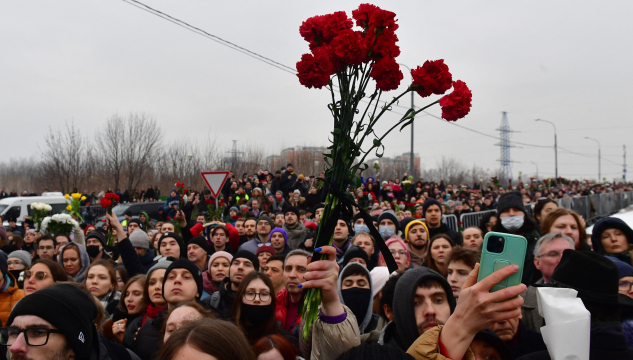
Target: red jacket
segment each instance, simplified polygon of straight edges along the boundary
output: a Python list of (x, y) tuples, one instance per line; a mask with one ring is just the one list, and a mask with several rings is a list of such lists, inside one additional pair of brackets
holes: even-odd
[(224, 224), (229, 232), (229, 241), (231, 245), (231, 248), (236, 252), (239, 247), (240, 243), (240, 239), (239, 232), (232, 224), (228, 223)]
[[(281, 322), (282, 328), (286, 328), (287, 307), (290, 301), (290, 297), (288, 292), (286, 288), (283, 288), (276, 296), (276, 319)], [(294, 324), (292, 328), (300, 325), (302, 318), (301, 314), (299, 314), (295, 320)]]

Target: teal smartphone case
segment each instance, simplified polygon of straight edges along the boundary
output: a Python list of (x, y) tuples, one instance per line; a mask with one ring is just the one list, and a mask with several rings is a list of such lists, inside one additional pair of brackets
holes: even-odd
[[(521, 283), (522, 276), (527, 247), (527, 240), (522, 236), (502, 233), (488, 232), (485, 236), (483, 244), (478, 277), (478, 282), (498, 270), (510, 265), (518, 265), (520, 269), (516, 273), (504, 279), (494, 286), (489, 292), (494, 292), (512, 286), (517, 285)], [(489, 241), (492, 236), (502, 237), (505, 243), (502, 252), (498, 253), (488, 251), (488, 245)]]

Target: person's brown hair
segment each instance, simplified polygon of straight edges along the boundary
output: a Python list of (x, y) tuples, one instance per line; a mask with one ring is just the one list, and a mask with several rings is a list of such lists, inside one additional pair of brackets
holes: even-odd
[(476, 263), (480, 261), (481, 255), (479, 251), (461, 247), (462, 246), (454, 246), (447, 260), (447, 264), (454, 262), (460, 261), (470, 268), (474, 269)]
[(100, 259), (91, 263), (88, 267), (85, 273), (85, 278), (83, 283), (87, 286), (86, 284), (88, 280), (88, 276), (91, 269), (96, 266), (102, 266), (107, 270), (110, 277), (110, 280), (113, 287), (113, 290), (116, 290), (117, 284), (115, 271), (109, 260)]
[[(125, 284), (126, 283), (127, 283), (130, 278), (129, 274), (124, 266), (117, 266), (113, 269), (115, 269), (115, 273), (119, 275)], [(117, 288), (118, 286), (118, 281), (114, 281), (117, 283)]]
[(211, 232), (210, 234), (210, 238), (214, 238), (213, 237), (217, 231), (217, 230), (221, 230), (224, 231), (226, 237), (228, 242), (229, 234), (229, 232), (227, 228), (226, 227), (222, 225), (217, 225), (219, 226), (214, 227)]
[(296, 347), (291, 343), (283, 336), (278, 334), (274, 334), (260, 338), (253, 346), (253, 350), (256, 356), (258, 356), (274, 349), (278, 350), (284, 360), (295, 360), (298, 354)]
[(551, 232), (551, 228), (556, 220), (562, 216), (571, 215), (575, 220), (577, 224), (579, 232), (579, 240), (575, 247), (577, 251), (583, 246), (581, 245), (587, 244), (587, 234), (585, 228), (582, 224), (580, 217), (577, 213), (572, 210), (567, 209), (560, 206), (559, 208), (549, 213), (547, 217), (543, 221), (541, 224), (541, 234), (546, 234)]
[(40, 258), (33, 262), (32, 266), (36, 264), (40, 263), (48, 267), (50, 273), (53, 278), (54, 282), (65, 282), (69, 281), (68, 275), (62, 266), (58, 263), (49, 259)]
[(93, 321), (97, 328), (98, 332), (103, 332), (102, 326), (106, 319), (105, 315), (105, 311), (103, 306), (99, 300), (94, 296), (86, 286), (85, 283), (77, 283), (73, 281), (69, 281), (67, 282), (60, 282), (53, 285), (52, 286), (63, 283), (70, 284), (75, 286), (87, 295), (92, 299), (98, 309), (98, 313), (96, 317)]
[[(134, 282), (139, 282), (143, 290), (145, 286), (146, 276), (142, 274), (133, 277), (128, 280), (125, 285), (121, 292), (120, 302), (118, 308), (122, 313), (128, 313), (128, 310), (125, 304), (125, 299), (127, 290)], [(142, 303), (142, 311), (138, 312), (141, 314), (144, 314), (148, 303), (148, 299), (143, 295), (145, 295), (143, 292)]]
[(161, 342), (164, 337), (166, 331), (167, 323), (172, 312), (178, 308), (185, 307), (189, 307), (197, 311), (201, 316), (203, 318), (215, 319), (217, 317), (211, 311), (206, 309), (197, 302), (195, 301), (182, 301), (184, 302), (179, 302), (175, 304), (172, 308), (166, 308), (168, 309), (165, 314), (163, 319), (164, 319), (160, 332), (160, 336)]
[(13, 245), (19, 248), (17, 249), (21, 249), (24, 244), (24, 241), (22, 237), (18, 234), (12, 234), (12, 245)]
[(444, 239), (448, 241), (452, 248), (456, 247), (453, 241), (448, 235), (444, 234), (437, 234), (430, 239), (428, 243), (427, 259), (428, 267), (429, 268), (441, 274), (441, 273), (438, 268), (434, 259), (433, 259), (431, 250), (434, 242), (439, 239)]
[(274, 310), (268, 320), (260, 324), (250, 324), (243, 318), (241, 313), (242, 301), (246, 289), (251, 282), (256, 279), (261, 279), (269, 289), (271, 300), (270, 306), (275, 309), (275, 291), (272, 282), (268, 276), (262, 272), (253, 271), (245, 276), (237, 290), (236, 293), (231, 312), (231, 318), (244, 332), (248, 340), (252, 344), (264, 335), (271, 334), (278, 326)]
[(184, 325), (175, 331), (169, 338), (162, 347), (156, 359), (159, 360), (172, 360), (183, 347), (189, 346), (199, 351), (212, 356), (219, 360), (232, 360), (236, 359), (245, 360), (256, 360), (256, 357), (251, 348), (245, 336), (237, 326), (227, 321), (215, 320), (205, 318)]

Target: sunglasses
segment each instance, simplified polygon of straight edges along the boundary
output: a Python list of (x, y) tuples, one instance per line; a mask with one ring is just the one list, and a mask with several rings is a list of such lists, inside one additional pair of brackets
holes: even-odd
[(24, 270), (25, 279), (29, 279), (33, 276), (35, 276), (35, 279), (39, 281), (44, 280), (47, 276), (48, 275), (47, 273), (43, 271), (31, 272), (30, 270), (26, 270), (25, 272)]

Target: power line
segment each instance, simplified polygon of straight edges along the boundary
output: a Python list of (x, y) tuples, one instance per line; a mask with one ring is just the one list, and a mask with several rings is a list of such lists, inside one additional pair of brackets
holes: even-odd
[(203, 36), (220, 44), (242, 53), (262, 62), (291, 74), (296, 74), (296, 69), (293, 68), (278, 62), (226, 40), (220, 37), (209, 33), (201, 29), (169, 15), (153, 8), (136, 0), (121, 0), (138, 8), (175, 24), (195, 33)]

